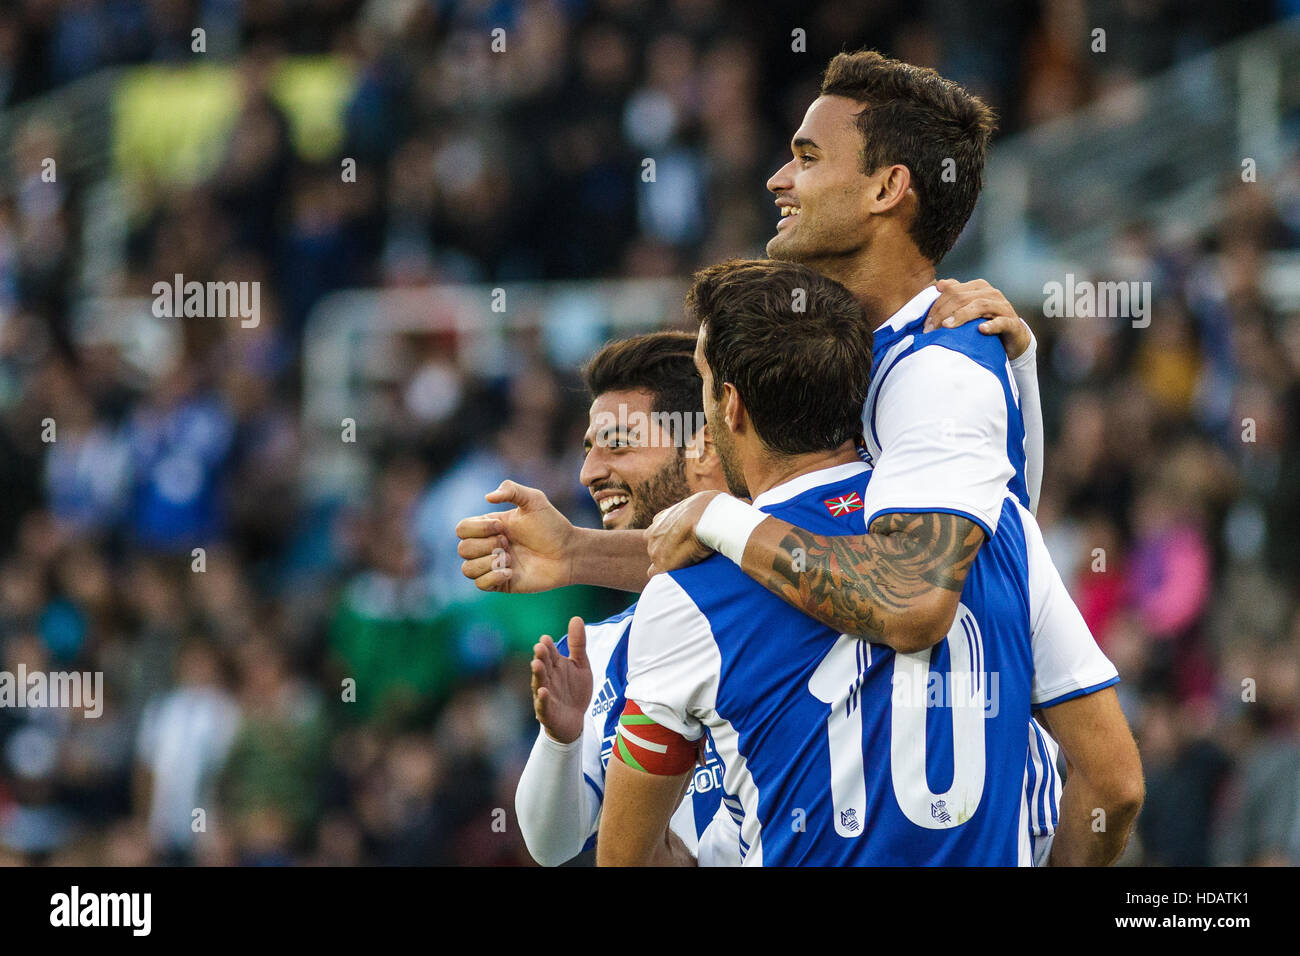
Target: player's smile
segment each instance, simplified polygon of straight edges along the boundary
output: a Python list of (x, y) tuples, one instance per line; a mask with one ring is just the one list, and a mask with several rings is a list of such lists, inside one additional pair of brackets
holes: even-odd
[(613, 526), (625, 515), (630, 513), (629, 509), (632, 499), (630, 489), (608, 487), (592, 491), (592, 497), (601, 513), (603, 526), (609, 528)]
[(781, 215), (776, 227), (778, 232), (790, 225), (801, 213), (801, 206), (797, 205), (786, 200), (778, 200), (777, 204), (780, 209)]

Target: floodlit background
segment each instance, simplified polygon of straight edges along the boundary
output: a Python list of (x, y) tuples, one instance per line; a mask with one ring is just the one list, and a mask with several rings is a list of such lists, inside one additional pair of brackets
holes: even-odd
[[(577, 480), (586, 406), (575, 368), (607, 336), (679, 323), (682, 282), (696, 266), (762, 251), (776, 218), (765, 188), (830, 56), (865, 45), (937, 69), (987, 97), (1002, 117), (980, 208), (940, 275), (987, 278), (1008, 293), (1037, 332), (1049, 444), (1040, 520), (1077, 603), (1124, 678), (1120, 694), (1144, 756), (1149, 793), (1127, 863), (1300, 863), (1300, 19), (1297, 1), (1094, 0), (914, 3), (573, 0), (12, 0), (0, 12), (0, 669), (103, 671), (107, 704), (98, 721), (65, 711), (0, 708), (0, 856), (16, 863), (511, 864), (529, 861), (513, 818), (513, 789), (534, 735), (525, 661), (533, 642), (577, 613), (599, 620), (628, 597), (585, 588), (515, 599), (480, 594), (460, 576), (452, 528), (505, 476), (543, 488), (578, 523), (597, 519)], [(1067, 277), (1152, 282), (1153, 321), (1043, 317), (1044, 285)], [(151, 288), (180, 274), (187, 280), (260, 282), (260, 319), (155, 317)], [(506, 290), (506, 312), (491, 311), (493, 289)]]

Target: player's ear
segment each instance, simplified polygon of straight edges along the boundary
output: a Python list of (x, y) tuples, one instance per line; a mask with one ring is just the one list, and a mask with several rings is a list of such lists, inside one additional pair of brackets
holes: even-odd
[(724, 392), (722, 402), (723, 419), (731, 432), (739, 432), (744, 426), (747, 420), (747, 412), (736, 388), (732, 383), (728, 382), (724, 384)]
[(881, 167), (869, 176), (868, 200), (868, 211), (872, 214), (882, 214), (898, 206), (906, 197), (912, 186), (910, 170), (902, 163)]

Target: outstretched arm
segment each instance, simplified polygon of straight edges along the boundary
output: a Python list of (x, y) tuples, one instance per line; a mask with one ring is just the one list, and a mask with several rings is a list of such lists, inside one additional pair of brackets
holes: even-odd
[(533, 593), (576, 584), (590, 584), (640, 593), (646, 584), (648, 563), (644, 531), (608, 531), (575, 527), (552, 505), (542, 491), (507, 480), (499, 488), (485, 496), (489, 503), (515, 506), (508, 510), (463, 519), (454, 530), (461, 540), (457, 550), (463, 560), (462, 571), (480, 590), (508, 593)]

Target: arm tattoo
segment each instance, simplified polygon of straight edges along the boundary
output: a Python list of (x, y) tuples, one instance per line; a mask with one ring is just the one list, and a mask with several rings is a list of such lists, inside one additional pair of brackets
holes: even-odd
[(945, 513), (888, 514), (875, 521), (871, 535), (852, 537), (824, 536), (793, 527), (783, 538), (769, 572), (757, 576), (759, 583), (792, 605), (843, 632), (878, 641), (883, 637), (887, 619), (909, 610), (915, 600), (936, 587), (959, 592), (984, 537), (982, 529), (968, 519)]

